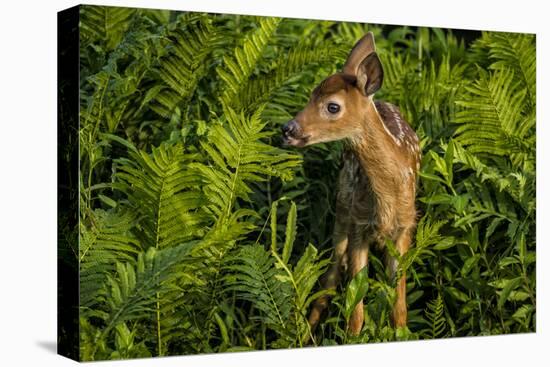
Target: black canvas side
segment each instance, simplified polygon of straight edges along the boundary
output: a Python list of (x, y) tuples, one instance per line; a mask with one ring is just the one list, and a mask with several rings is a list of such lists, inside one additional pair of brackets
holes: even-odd
[(79, 5), (62, 11), (58, 13), (58, 124), (57, 128), (58, 148), (57, 156), (58, 162), (57, 170), (58, 184), (58, 263), (57, 267), (58, 285), (57, 330), (58, 354), (79, 361), (79, 329), (78, 318), (79, 298), (78, 245), (79, 241), (78, 228), (78, 204), (79, 196), (78, 192), (79, 146), (78, 140), (79, 106)]

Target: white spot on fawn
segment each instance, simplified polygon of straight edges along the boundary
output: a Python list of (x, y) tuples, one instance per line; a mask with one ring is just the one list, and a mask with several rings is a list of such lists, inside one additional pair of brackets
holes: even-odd
[[(375, 105), (373, 103), (373, 106), (377, 114), (382, 122), (382, 126), (383, 126), (385, 131), (393, 140), (398, 146), (401, 146), (401, 141), (392, 134), (388, 129), (386, 125), (383, 121), (380, 115), (377, 110)], [(392, 109), (393, 112), (393, 107), (391, 107)]]

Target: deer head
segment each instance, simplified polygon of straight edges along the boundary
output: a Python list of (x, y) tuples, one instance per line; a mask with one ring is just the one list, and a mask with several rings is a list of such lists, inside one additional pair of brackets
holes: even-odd
[(370, 32), (356, 43), (347, 59), (342, 71), (328, 77), (315, 88), (308, 103), (303, 110), (298, 113), (294, 119), (285, 124), (282, 128), (284, 144), (300, 147), (317, 143), (353, 138), (361, 134), (365, 128), (365, 112), (369, 105), (373, 103), (372, 96), (381, 86), (383, 81), (383, 69), (379, 58), (375, 51), (374, 35)]

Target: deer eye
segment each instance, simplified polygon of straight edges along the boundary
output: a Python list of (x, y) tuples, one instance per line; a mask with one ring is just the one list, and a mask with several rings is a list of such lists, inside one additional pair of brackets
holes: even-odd
[(340, 110), (340, 105), (331, 102), (327, 106), (328, 113), (329, 112), (333, 114), (338, 113)]
[(340, 105), (339, 105), (336, 103), (330, 102), (329, 104), (328, 102), (327, 108), (328, 112), (332, 113), (333, 114), (338, 113), (340, 110)]

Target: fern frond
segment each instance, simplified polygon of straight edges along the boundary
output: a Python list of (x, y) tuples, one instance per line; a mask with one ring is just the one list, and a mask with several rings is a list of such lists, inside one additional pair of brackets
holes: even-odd
[(93, 6), (83, 5), (80, 9), (80, 27), (81, 37), (84, 46), (88, 44), (95, 43), (105, 44), (106, 49), (111, 50), (115, 48), (124, 36), (124, 32), (128, 29), (130, 23), (133, 17), (138, 11), (138, 9), (118, 7), (100, 6)]
[(333, 64), (337, 61), (345, 57), (344, 51), (341, 47), (337, 47), (333, 42), (327, 42), (317, 45), (311, 45), (300, 43), (286, 52), (284, 56), (277, 60), (269, 70), (255, 77), (250, 79), (248, 83), (244, 84), (235, 96), (232, 106), (237, 110), (242, 109), (253, 111), (259, 108), (262, 104), (267, 103), (267, 109), (274, 108), (273, 104), (276, 103), (277, 96), (273, 96), (276, 92), (280, 90), (289, 83), (296, 83), (300, 77), (307, 75), (306, 71), (320, 66), (324, 64)]
[[(506, 167), (500, 169), (496, 166), (488, 165), (483, 162), (473, 154), (457, 143), (453, 142), (455, 146), (455, 156), (458, 161), (466, 167), (474, 171), (481, 180), (481, 187), (486, 186), (485, 182), (489, 182), (496, 188), (498, 192), (507, 192), (513, 200), (517, 203), (529, 214), (534, 213), (535, 207), (535, 176), (533, 170), (523, 170), (513, 171)], [(480, 190), (478, 186), (471, 189), (473, 198), (479, 197)]]
[(136, 149), (130, 150), (128, 159), (124, 158), (116, 160), (115, 182), (112, 184), (113, 188), (125, 192), (132, 207), (141, 217), (140, 226), (144, 247), (164, 248), (179, 244), (204, 234), (203, 227), (206, 217), (200, 209), (204, 203), (204, 199), (198, 188), (200, 181), (196, 174), (190, 167), (190, 163), (197, 159), (197, 155), (185, 153), (182, 144), (170, 145), (164, 144), (154, 149), (151, 154)]
[(535, 126), (535, 120), (533, 115), (525, 115), (525, 101), (526, 91), (518, 82), (513, 71), (509, 70), (496, 71), (490, 74), (479, 68), (479, 78), (470, 86), (466, 86), (467, 93), (466, 99), (455, 102), (465, 108), (457, 114), (456, 121), (461, 124), (456, 131), (457, 141), (468, 148), (471, 153), (482, 153), (500, 156), (518, 156), (527, 158), (534, 157), (534, 141), (535, 137), (532, 133)]
[(416, 231), (415, 246), (408, 251), (403, 256), (399, 257), (397, 250), (391, 241), (386, 241), (386, 244), (391, 254), (392, 252), (394, 257), (399, 258), (397, 273), (394, 280), (396, 280), (410, 268), (414, 262), (419, 261), (427, 255), (432, 255), (432, 247), (436, 245), (442, 245), (452, 239), (449, 237), (445, 237), (440, 233), (440, 229), (445, 225), (444, 221), (431, 221), (429, 215), (426, 215), (418, 222)]
[(290, 300), (292, 289), (289, 283), (280, 280), (280, 277), (284, 276), (284, 272), (276, 267), (274, 258), (260, 245), (243, 246), (230, 263), (226, 267), (228, 274), (225, 279), (226, 291), (235, 291), (239, 298), (251, 302), (260, 313), (258, 317), (269, 327), (280, 335), (286, 335), (287, 331), (292, 304)]
[(445, 223), (442, 221), (431, 221), (428, 216), (424, 216), (418, 223), (416, 231), (415, 243), (416, 247), (421, 248), (426, 248), (433, 245), (437, 244), (443, 239), (443, 235), (440, 233), (440, 229), (442, 228)]
[(519, 81), (522, 88), (527, 90), (527, 102), (533, 109), (536, 103), (536, 57), (535, 36), (532, 34), (510, 33), (502, 32), (484, 32), (482, 39), (484, 44), (488, 47), (489, 57), (493, 61), (491, 68), (497, 70), (504, 70), (509, 69), (513, 70)]
[(193, 165), (201, 174), (206, 183), (204, 187), (205, 196), (210, 202), (208, 209), (220, 220), (236, 219), (250, 213), (241, 210), (232, 214), (232, 209), (237, 198), (249, 201), (249, 195), (252, 191), (248, 183), (262, 181), (271, 176), (279, 177), (288, 181), (293, 175), (292, 168), (298, 166), (300, 161), (298, 156), (264, 143), (261, 140), (271, 135), (271, 132), (264, 131), (265, 123), (261, 121), (259, 117), (261, 110), (257, 110), (251, 117), (246, 117), (243, 112), (239, 114), (229, 108), (225, 108), (226, 123), (222, 124), (214, 122), (210, 128), (207, 140), (201, 141), (201, 146), (207, 154), (211, 165), (201, 164)]
[(453, 64), (449, 55), (443, 55), (439, 64), (432, 60), (426, 61), (427, 66), (419, 66), (419, 61), (407, 54), (396, 54), (391, 51), (381, 52), (380, 56), (384, 65), (384, 86), (380, 92), (381, 97), (399, 106), (403, 114), (419, 134), (434, 139), (445, 134), (449, 124), (454, 118), (456, 111), (455, 100), (464, 83), (465, 64)]
[(427, 305), (427, 309), (425, 310), (425, 314), (431, 328), (426, 332), (426, 336), (433, 339), (446, 337), (446, 329), (447, 327), (444, 312), (445, 307), (442, 296), (439, 292), (438, 295), (435, 299), (428, 302)]
[(233, 98), (238, 95), (254, 72), (265, 48), (273, 37), (281, 19), (272, 17), (261, 17), (257, 24), (257, 28), (250, 31), (244, 38), (242, 46), (236, 47), (232, 56), (224, 56), (223, 60), (223, 64), (217, 71), (219, 76), (223, 81), (221, 100), (225, 106), (232, 106)]
[(161, 116), (170, 120), (181, 119), (187, 107), (187, 103), (193, 95), (201, 78), (205, 76), (208, 65), (208, 56), (217, 46), (218, 34), (210, 18), (205, 15), (190, 17), (182, 17), (181, 22), (176, 24), (176, 29), (167, 33), (166, 37), (173, 41), (167, 45), (168, 54), (159, 60), (159, 65), (155, 71), (163, 83), (151, 88), (148, 97), (156, 102), (149, 106)]
[(134, 261), (141, 250), (141, 246), (131, 232), (137, 221), (136, 216), (128, 211), (117, 212), (113, 211), (104, 211), (97, 209), (88, 216), (89, 226), (81, 222), (79, 254), (80, 276), (80, 307), (89, 307), (97, 302), (98, 293), (103, 285), (106, 274), (114, 270), (115, 262), (129, 262)]
[(285, 334), (280, 336), (278, 340), (273, 343), (273, 347), (288, 347), (302, 345), (302, 341), (311, 336), (311, 331), (308, 324), (306, 314), (309, 304), (315, 299), (327, 292), (322, 290), (312, 295), (310, 295), (319, 278), (325, 271), (330, 262), (329, 258), (321, 260), (317, 250), (313, 245), (309, 244), (295, 266), (292, 266), (289, 261), (296, 236), (296, 223), (297, 209), (295, 204), (291, 201), (291, 207), (288, 213), (285, 231), (285, 240), (280, 256), (278, 251), (276, 231), (277, 233), (277, 209), (279, 201), (275, 201), (272, 206), (270, 215), (271, 219), (271, 229), (272, 233), (271, 254), (276, 259), (275, 266), (283, 270), (284, 274), (279, 275), (279, 279), (292, 285), (293, 292), (292, 303), (292, 309), (293, 317), (287, 325)]
[(96, 335), (94, 343), (97, 349), (98, 342), (106, 337), (113, 329), (122, 323), (151, 317), (155, 311), (158, 295), (171, 290), (174, 286), (176, 280), (181, 276), (181, 272), (174, 271), (174, 266), (180, 266), (193, 258), (189, 255), (198, 242), (189, 242), (162, 250), (157, 250), (152, 247), (145, 252), (139, 254), (136, 263), (116, 263), (116, 271), (107, 278), (106, 288), (101, 298), (105, 305), (105, 309), (89, 310), (89, 316), (101, 319), (105, 324), (100, 333)]

